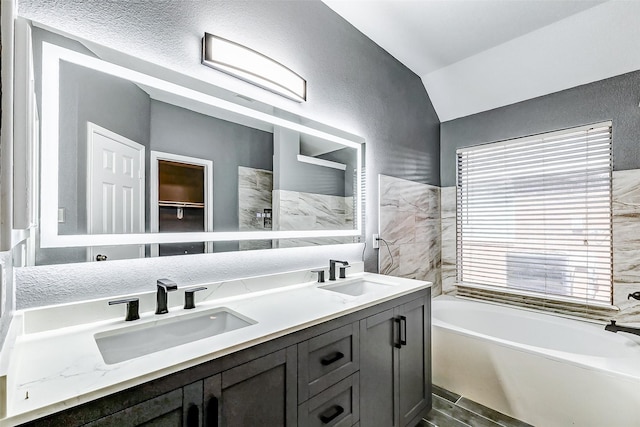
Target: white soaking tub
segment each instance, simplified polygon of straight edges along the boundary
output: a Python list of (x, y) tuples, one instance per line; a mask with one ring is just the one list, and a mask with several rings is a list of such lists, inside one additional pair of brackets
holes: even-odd
[(602, 325), (492, 304), (460, 299), (448, 296), (434, 298), (432, 305), (433, 325), (433, 383), (489, 407), (539, 427), (595, 426), (600, 427), (640, 427), (640, 337), (623, 333), (606, 332)]

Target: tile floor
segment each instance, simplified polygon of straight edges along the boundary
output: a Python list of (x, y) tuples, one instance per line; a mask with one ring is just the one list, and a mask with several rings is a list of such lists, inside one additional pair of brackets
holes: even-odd
[(432, 409), (428, 415), (419, 425), (421, 427), (532, 427), (532, 426), (474, 402), (454, 393), (448, 391), (434, 385), (433, 388), (433, 402)]

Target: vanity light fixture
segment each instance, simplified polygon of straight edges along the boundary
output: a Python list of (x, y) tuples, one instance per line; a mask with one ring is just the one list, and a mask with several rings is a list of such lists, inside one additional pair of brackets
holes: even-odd
[(290, 99), (299, 102), (306, 101), (306, 81), (290, 69), (268, 57), (247, 47), (205, 32), (202, 42), (202, 64), (226, 73)]

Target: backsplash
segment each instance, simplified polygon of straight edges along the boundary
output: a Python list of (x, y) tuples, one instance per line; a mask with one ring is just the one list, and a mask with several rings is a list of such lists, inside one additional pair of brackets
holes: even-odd
[(20, 309), (125, 295), (155, 290), (157, 278), (168, 278), (176, 282), (179, 287), (238, 279), (304, 269), (328, 268), (328, 261), (333, 258), (358, 261), (362, 253), (362, 244), (347, 244), (331, 246), (319, 246), (309, 247), (302, 251), (298, 248), (282, 249), (278, 251), (262, 250), (235, 252), (211, 253), (101, 262), (36, 266), (14, 268), (16, 290), (16, 308)]
[(440, 193), (439, 187), (379, 174), (379, 216), (380, 222), (379, 231), (380, 237), (386, 241), (389, 246), (388, 251), (384, 242), (380, 240), (379, 257), (379, 273), (389, 275), (429, 281), (433, 282), (432, 295), (437, 297), (441, 292), (441, 280)]
[[(626, 299), (628, 294), (640, 290), (640, 170), (614, 171), (612, 184), (613, 218), (613, 304), (621, 310), (610, 317), (623, 322), (640, 322), (640, 302)], [(456, 294), (456, 191), (455, 187), (446, 187), (441, 189), (442, 269), (442, 288), (444, 294)], [(594, 311), (594, 317), (600, 317)], [(526, 299), (521, 302), (526, 305)]]

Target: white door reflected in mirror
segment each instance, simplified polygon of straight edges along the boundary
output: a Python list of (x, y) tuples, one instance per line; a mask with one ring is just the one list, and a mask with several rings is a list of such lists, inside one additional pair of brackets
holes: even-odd
[[(145, 146), (92, 123), (87, 124), (88, 177), (87, 188), (87, 222), (89, 234), (108, 234), (139, 233), (144, 232), (144, 200), (143, 195), (145, 183), (144, 167), (145, 157)], [(96, 246), (88, 248), (88, 260), (103, 260), (102, 256), (109, 260), (137, 258), (144, 256), (144, 245), (130, 245), (128, 246)]]

